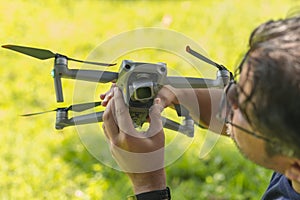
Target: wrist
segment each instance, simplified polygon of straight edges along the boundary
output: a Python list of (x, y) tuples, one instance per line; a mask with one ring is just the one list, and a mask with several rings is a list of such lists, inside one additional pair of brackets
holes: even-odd
[(158, 190), (162, 190), (166, 188), (166, 176), (164, 168), (156, 171), (144, 173), (134, 173), (128, 174), (133, 185), (134, 193), (137, 194), (151, 191)]
[(192, 89), (184, 89), (178, 88), (180, 89), (175, 88), (173, 91), (173, 92), (175, 96), (172, 100), (173, 103), (175, 104), (179, 104), (184, 105), (189, 104), (191, 100), (195, 100), (194, 99), (190, 99), (190, 98), (194, 98), (195, 94), (194, 95), (194, 90)]
[(169, 200), (171, 199), (171, 195), (169, 187), (164, 188), (166, 189), (160, 190), (156, 190), (143, 193), (135, 195), (130, 196), (126, 199), (131, 200)]
[(182, 97), (183, 89), (172, 88), (172, 90), (171, 90), (173, 94), (174, 95), (171, 95), (172, 100), (171, 98), (172, 105), (173, 104), (179, 104), (179, 102), (178, 98), (179, 100), (181, 95)]

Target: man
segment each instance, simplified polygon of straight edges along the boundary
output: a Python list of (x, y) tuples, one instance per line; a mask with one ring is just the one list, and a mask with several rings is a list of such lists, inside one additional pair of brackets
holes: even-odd
[[(170, 199), (169, 191), (166, 185), (166, 178), (163, 163), (163, 154), (164, 142), (164, 135), (160, 119), (161, 108), (176, 104), (182, 104), (189, 110), (194, 120), (213, 130), (222, 130), (222, 133), (230, 135), (240, 150), (247, 158), (260, 165), (275, 171), (263, 199), (300, 199), (300, 87), (300, 15), (282, 20), (265, 22), (252, 32), (249, 43), (250, 48), (237, 70), (238, 82), (231, 80), (224, 91), (216, 89), (212, 90), (206, 89), (177, 89), (167, 86), (161, 89), (150, 111), (151, 129), (141, 136), (131, 125), (128, 110), (123, 101), (121, 92), (116, 88), (101, 96), (107, 108), (103, 117), (104, 121), (103, 127), (106, 135), (110, 142), (110, 146), (114, 157), (122, 169), (126, 171), (133, 185), (136, 199)], [(147, 158), (142, 158), (138, 156), (134, 156), (128, 159), (122, 151), (140, 154), (156, 152), (154, 156)], [(197, 105), (192, 105), (187, 97), (196, 95), (198, 101)], [(148, 166), (147, 159), (155, 163), (153, 167), (143, 171), (142, 168)], [(192, 111), (200, 109), (200, 115)], [(219, 105), (220, 109), (211, 109)], [(222, 127), (225, 121), (226, 126)]]

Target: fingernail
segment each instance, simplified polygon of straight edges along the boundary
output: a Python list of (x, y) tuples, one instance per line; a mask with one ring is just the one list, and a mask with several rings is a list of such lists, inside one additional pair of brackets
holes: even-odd
[(161, 102), (160, 98), (155, 98), (154, 102), (155, 104), (159, 104)]

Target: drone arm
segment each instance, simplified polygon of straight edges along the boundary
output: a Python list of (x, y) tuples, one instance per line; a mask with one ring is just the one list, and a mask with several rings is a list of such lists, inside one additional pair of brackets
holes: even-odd
[(64, 101), (62, 89), (61, 77), (57, 75), (54, 75), (54, 83), (56, 95), (56, 98), (57, 102), (62, 102)]
[(166, 84), (168, 84), (175, 88), (203, 88), (218, 87), (220, 84), (218, 80), (219, 79), (214, 80), (210, 79), (194, 78), (188, 77), (168, 77), (168, 80)]
[(70, 122), (75, 125), (78, 125), (92, 123), (100, 122), (104, 121), (102, 119), (104, 111), (100, 111), (102, 112), (97, 112), (89, 114), (78, 116), (76, 116), (70, 119)]
[(118, 73), (114, 72), (103, 71), (93, 70), (88, 70), (70, 69), (65, 69), (67, 70), (62, 71), (61, 76), (64, 78), (74, 79), (87, 81), (105, 83), (115, 81), (116, 81), (118, 77)]
[(177, 77), (175, 76), (167, 77), (167, 80), (165, 84), (171, 85), (172, 86), (176, 88), (224, 88), (225, 85), (229, 82), (230, 78), (231, 75), (229, 71), (225, 70), (219, 70), (217, 73), (217, 77), (215, 80), (211, 79), (198, 78), (188, 77)]
[(185, 118), (183, 124), (180, 124), (172, 120), (162, 117), (163, 127), (174, 131), (177, 131), (183, 134), (188, 136), (189, 137), (193, 137), (194, 135), (194, 121), (190, 118)]
[(102, 110), (101, 112), (97, 112), (89, 114), (78, 116), (68, 119), (66, 112), (62, 113), (57, 112), (56, 123), (56, 129), (63, 129), (64, 127), (78, 125), (87, 124), (91, 123), (102, 122), (103, 113), (105, 113)]
[[(68, 119), (68, 115), (67, 111), (63, 110), (61, 111), (57, 111), (56, 122), (56, 129), (60, 130), (66, 127), (71, 126), (87, 124), (101, 122), (103, 122), (103, 117), (104, 111), (78, 116)], [(180, 132), (181, 133), (190, 137), (193, 137), (194, 133), (194, 126), (193, 121), (190, 117), (185, 119), (183, 124), (180, 124), (172, 120), (162, 117), (163, 126), (168, 129)]]
[(54, 78), (65, 78), (82, 80), (87, 81), (105, 83), (117, 80), (118, 76), (118, 73), (114, 72), (110, 72), (98, 70), (89, 70), (73, 69), (69, 69), (67, 65), (68, 65), (68, 61), (66, 57), (64, 56), (57, 56), (55, 59), (54, 71), (53, 72)]

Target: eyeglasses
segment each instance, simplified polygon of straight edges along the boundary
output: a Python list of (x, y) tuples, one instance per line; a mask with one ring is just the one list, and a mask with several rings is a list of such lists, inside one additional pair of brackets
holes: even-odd
[(231, 79), (229, 83), (225, 88), (224, 92), (221, 99), (217, 116), (216, 116), (219, 121), (224, 123), (229, 124), (234, 127), (241, 130), (242, 131), (259, 139), (261, 139), (265, 141), (270, 143), (274, 143), (274, 141), (270, 139), (263, 136), (257, 134), (240, 126), (233, 123), (232, 124), (233, 112), (232, 107), (233, 103), (238, 105), (238, 96), (237, 85), (234, 79)]
[[(287, 146), (283, 146), (282, 142), (281, 142), (277, 139), (274, 138), (270, 139), (266, 137), (259, 135), (254, 132), (244, 128), (236, 124), (232, 123), (233, 113), (232, 105), (235, 104), (235, 105), (239, 105), (238, 98), (238, 86), (232, 74), (231, 74), (229, 83), (228, 84), (225, 88), (219, 105), (219, 109), (217, 114), (216, 117), (220, 122), (228, 124), (242, 131), (247, 134), (262, 140), (269, 144), (272, 148), (274, 152), (280, 153), (284, 155), (292, 157), (295, 153), (293, 149), (292, 149)], [(249, 60), (249, 52), (252, 50), (249, 50), (244, 56), (238, 68), (237, 69), (240, 73), (242, 69), (242, 67), (245, 63), (248, 58)], [(241, 114), (245, 115), (245, 112)]]
[(283, 146), (281, 142), (275, 139), (270, 139), (263, 136), (259, 135), (252, 131), (246, 129), (236, 124), (232, 123), (233, 113), (232, 107), (233, 103), (237, 104), (238, 106), (238, 96), (237, 85), (233, 78), (232, 78), (227, 86), (226, 86), (220, 102), (219, 108), (216, 118), (221, 122), (229, 124), (234, 127), (242, 131), (247, 134), (255, 137), (259, 139), (263, 140), (269, 144), (270, 144), (274, 152), (280, 153), (284, 155), (292, 157), (293, 156), (295, 152), (290, 148), (286, 146)]

